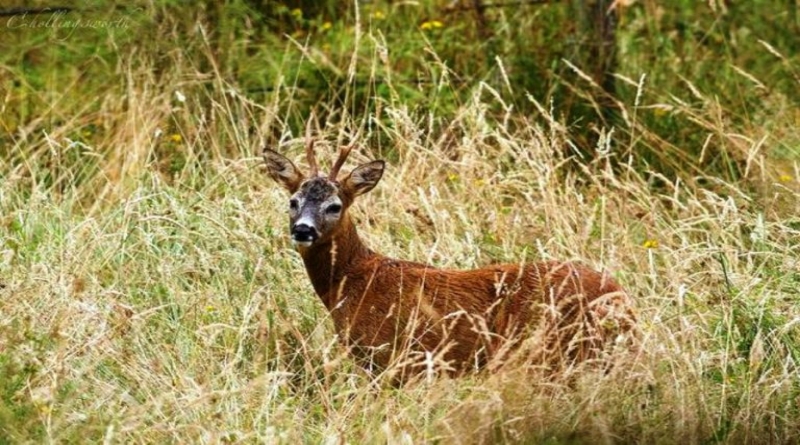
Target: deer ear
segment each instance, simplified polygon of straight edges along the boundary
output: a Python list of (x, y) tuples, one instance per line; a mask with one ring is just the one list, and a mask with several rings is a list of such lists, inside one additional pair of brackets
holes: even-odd
[(342, 182), (345, 191), (353, 197), (361, 195), (368, 192), (374, 188), (381, 178), (385, 167), (385, 162), (381, 160), (377, 160), (356, 167)]
[(270, 149), (265, 149), (263, 153), (269, 176), (276, 181), (282, 184), (290, 193), (294, 193), (298, 189), (303, 177), (295, 165), (287, 158), (281, 154)]

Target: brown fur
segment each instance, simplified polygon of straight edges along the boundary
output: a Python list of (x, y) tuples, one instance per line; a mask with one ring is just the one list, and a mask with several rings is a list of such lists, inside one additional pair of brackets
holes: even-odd
[[(345, 206), (335, 227), (310, 246), (298, 248), (315, 291), (331, 314), (336, 331), (365, 367), (383, 369), (397, 363), (403, 375), (409, 376), (432, 367), (458, 373), (483, 367), (492, 360), (505, 359), (530, 338), (536, 341), (526, 352), (533, 360), (551, 367), (598, 357), (615, 343), (617, 337), (631, 332), (637, 323), (627, 294), (611, 277), (576, 263), (551, 261), (528, 264), (494, 265), (475, 270), (444, 270), (418, 263), (392, 259), (371, 251), (362, 242), (352, 221), (346, 211), (357, 194), (348, 183), (349, 177), (342, 182), (331, 181)], [(285, 174), (286, 164), (275, 169), (283, 175), (282, 181), (291, 192), (317, 178), (303, 182), (302, 178)], [(379, 173), (367, 187), (366, 192), (381, 178)]]

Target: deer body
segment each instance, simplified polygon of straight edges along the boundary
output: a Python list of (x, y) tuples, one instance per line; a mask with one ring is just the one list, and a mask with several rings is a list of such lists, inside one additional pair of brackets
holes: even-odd
[(356, 197), (372, 189), (382, 176), (384, 162), (376, 161), (357, 167), (342, 182), (335, 179), (349, 149), (344, 149), (328, 179), (318, 175), (310, 143), (307, 151), (313, 173), (306, 179), (286, 157), (271, 150), (265, 150), (268, 172), (294, 195), (290, 203), (290, 229), (293, 241), (302, 258), (315, 291), (331, 314), (336, 332), (360, 362), (368, 367), (382, 369), (400, 361), (404, 373), (413, 374), (434, 364), (453, 373), (481, 367), (494, 358), (508, 353), (529, 338), (538, 338), (537, 354), (550, 363), (555, 358), (576, 361), (597, 356), (617, 335), (631, 330), (635, 321), (627, 294), (611, 277), (576, 263), (551, 261), (526, 264), (494, 265), (474, 270), (442, 270), (424, 264), (388, 258), (372, 251), (363, 244), (352, 221), (346, 211)]

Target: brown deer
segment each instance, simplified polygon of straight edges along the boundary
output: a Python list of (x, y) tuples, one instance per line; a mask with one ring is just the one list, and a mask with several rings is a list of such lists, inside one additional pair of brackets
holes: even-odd
[(264, 152), (268, 174), (291, 193), (289, 204), (289, 226), (292, 242), (302, 258), (314, 289), (332, 316), (336, 332), (362, 364), (372, 369), (385, 369), (395, 364), (405, 378), (433, 368), (457, 373), (485, 366), (492, 359), (505, 359), (529, 339), (536, 340), (525, 352), (552, 369), (555, 363), (573, 363), (600, 356), (634, 331), (636, 320), (627, 294), (611, 277), (576, 263), (551, 261), (526, 264), (493, 265), (474, 270), (442, 270), (426, 264), (389, 258), (371, 250), (362, 242), (348, 210), (357, 197), (371, 191), (382, 177), (386, 163), (379, 160), (360, 165), (339, 179), (339, 172), (353, 145), (343, 148), (327, 177), (319, 173), (309, 126), (306, 145), (310, 174), (304, 176), (288, 158), (268, 148)]

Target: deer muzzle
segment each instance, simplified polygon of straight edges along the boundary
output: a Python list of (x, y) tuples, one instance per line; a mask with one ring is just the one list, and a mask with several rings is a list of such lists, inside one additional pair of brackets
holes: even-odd
[(293, 226), (291, 232), (291, 237), (292, 241), (295, 246), (307, 247), (317, 240), (319, 235), (315, 227), (304, 223), (300, 223)]

